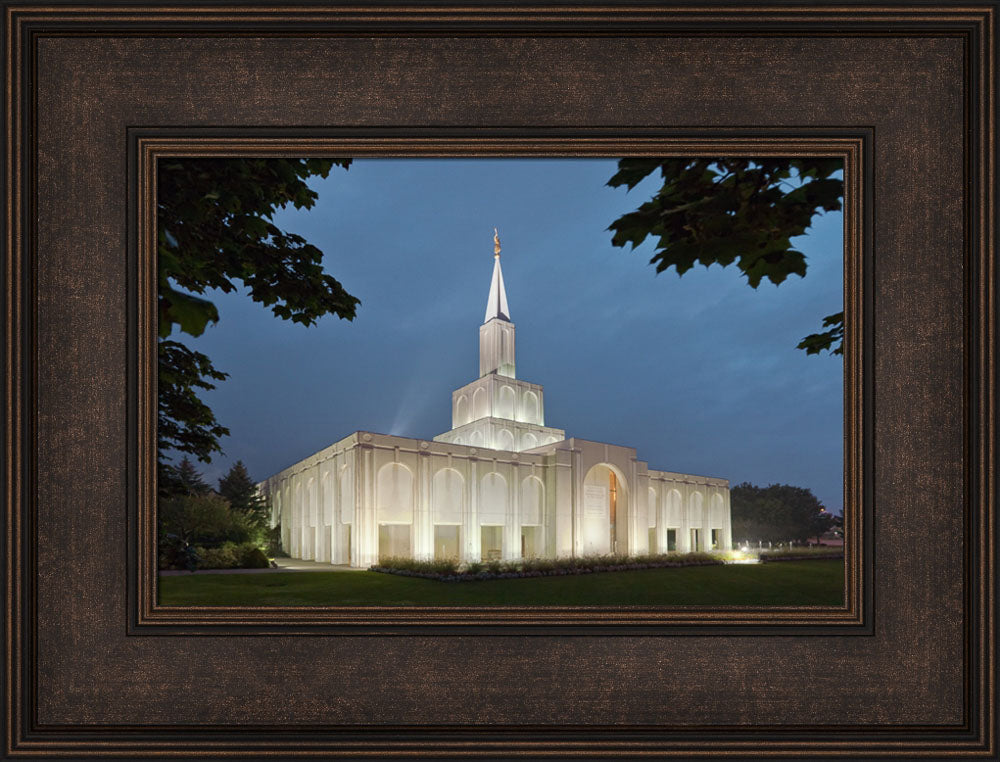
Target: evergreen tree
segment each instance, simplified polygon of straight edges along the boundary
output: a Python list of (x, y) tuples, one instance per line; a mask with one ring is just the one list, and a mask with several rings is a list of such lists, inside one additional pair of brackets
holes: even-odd
[(242, 513), (260, 526), (265, 526), (268, 518), (268, 508), (266, 500), (259, 492), (242, 461), (237, 461), (223, 477), (219, 480), (218, 489), (219, 494), (228, 500), (233, 510)]
[(166, 464), (161, 464), (158, 488), (161, 496), (184, 495), (205, 495), (212, 492), (190, 459), (185, 456), (176, 467)]

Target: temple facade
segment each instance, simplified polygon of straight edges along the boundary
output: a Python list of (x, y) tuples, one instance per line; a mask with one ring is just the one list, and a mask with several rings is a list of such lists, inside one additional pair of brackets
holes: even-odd
[(500, 242), (495, 232), (493, 271), (484, 321), (479, 330), (479, 377), (452, 393), (452, 428), (430, 440), (357, 431), (261, 482), (258, 488), (270, 498), (272, 527), (280, 524), (283, 549), (292, 557), (366, 568), (382, 557), (455, 558), (464, 561), (605, 554), (634, 555), (672, 551), (731, 549), (730, 493), (727, 479), (650, 469), (633, 448), (570, 437), (561, 429), (546, 426), (543, 386), (516, 378), (515, 327), (511, 320), (500, 261)]

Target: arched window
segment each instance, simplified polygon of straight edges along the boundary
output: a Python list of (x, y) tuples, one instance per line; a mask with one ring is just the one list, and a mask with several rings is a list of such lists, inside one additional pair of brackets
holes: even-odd
[(710, 524), (712, 528), (725, 528), (725, 518), (726, 520), (724, 501), (721, 495), (715, 494), (711, 497), (710, 508)]
[(700, 527), (703, 523), (703, 496), (701, 492), (692, 492), (689, 498), (689, 525), (693, 527)]
[(683, 522), (682, 507), (682, 497), (680, 492), (676, 489), (671, 489), (666, 496), (666, 521), (668, 527), (678, 528), (682, 526)]
[(488, 413), (487, 404), (487, 392), (481, 387), (476, 389), (473, 395), (473, 410), (474, 408), (473, 419), (476, 420), (487, 417)]
[(538, 397), (534, 392), (528, 391), (524, 393), (522, 404), (522, 420), (526, 422), (540, 424), (538, 410)]
[(506, 429), (502, 429), (497, 432), (496, 443), (496, 449), (503, 450), (514, 450), (514, 441), (512, 433)]
[(355, 500), (353, 467), (349, 465), (344, 465), (340, 471), (339, 485), (340, 509), (340, 519), (343, 524), (351, 524), (353, 521)]
[(376, 495), (377, 517), (378, 522), (395, 523), (411, 523), (413, 514), (413, 476), (406, 466), (396, 463), (385, 464), (379, 471), (376, 486)]
[(506, 522), (507, 506), (507, 483), (503, 476), (494, 471), (485, 475), (481, 481), (479, 515), (479, 524), (484, 525), (502, 525)]
[(521, 524), (526, 526), (541, 525), (544, 503), (544, 485), (540, 479), (530, 475), (524, 479), (521, 484), (520, 502), (521, 514)]
[(496, 417), (507, 419), (514, 419), (514, 407), (515, 397), (514, 390), (509, 386), (504, 385), (500, 388), (496, 412)]
[(456, 469), (445, 468), (438, 471), (433, 477), (431, 498), (432, 510), (432, 524), (462, 524), (465, 501), (465, 493), (464, 478)]

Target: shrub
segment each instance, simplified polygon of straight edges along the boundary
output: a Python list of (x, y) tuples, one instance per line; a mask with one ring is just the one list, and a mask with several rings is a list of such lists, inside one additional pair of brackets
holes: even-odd
[(452, 559), (423, 561), (405, 557), (384, 557), (372, 569), (379, 571), (453, 579), (485, 579), (501, 576), (530, 576), (560, 574), (577, 574), (619, 570), (722, 563), (726, 553), (695, 552), (656, 554), (630, 557), (610, 555), (599, 555), (553, 559), (493, 560), (461, 563)]
[(158, 558), (158, 569), (185, 569), (193, 572), (198, 566), (201, 560), (196, 548), (174, 534), (167, 534), (160, 539)]
[(241, 568), (270, 568), (270, 562), (267, 556), (259, 547), (252, 547), (249, 552), (245, 553), (242, 559)]
[(238, 559), (235, 550), (235, 545), (227, 543), (221, 546), (213, 548), (196, 548), (196, 552), (200, 558), (198, 568), (203, 569), (229, 569), (238, 567)]
[(844, 547), (828, 546), (830, 547), (797, 547), (765, 550), (759, 551), (758, 556), (761, 561), (789, 559), (834, 558), (840, 558), (844, 556)]
[(270, 563), (265, 553), (253, 543), (237, 543), (227, 542), (217, 547), (195, 548), (200, 560), (197, 568), (204, 569), (264, 568), (269, 568)]
[(213, 493), (177, 495), (160, 499), (157, 506), (160, 550), (167, 556), (171, 551), (171, 543), (178, 548), (188, 545), (208, 548), (217, 547), (225, 543), (243, 543), (254, 540), (259, 530), (247, 516), (233, 510), (225, 499)]

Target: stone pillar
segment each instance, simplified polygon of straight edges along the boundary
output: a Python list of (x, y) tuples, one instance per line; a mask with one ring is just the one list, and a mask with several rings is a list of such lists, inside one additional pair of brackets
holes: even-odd
[(359, 492), (355, 508), (355, 523), (352, 538), (355, 548), (352, 554), (354, 566), (366, 568), (376, 563), (378, 558), (378, 529), (374, 496), (374, 451), (372, 445), (360, 444), (359, 449), (359, 467), (356, 473), (356, 486)]
[(572, 467), (572, 453), (562, 450), (556, 450), (551, 463), (554, 507), (553, 524), (553, 536), (554, 553), (556, 557), (568, 557), (574, 554), (578, 529), (576, 525), (577, 519), (576, 497), (577, 491), (574, 471)]
[(278, 487), (281, 498), (281, 511), (280, 515), (281, 531), (281, 544), (282, 550), (290, 555), (290, 524), (291, 520), (290, 503), (290, 497), (286, 479), (282, 479)]
[(730, 492), (727, 487), (724, 492), (724, 509), (725, 513), (724, 528), (722, 532), (724, 550), (732, 550), (733, 545), (732, 540)]
[(702, 514), (702, 530), (704, 550), (711, 552), (712, 523), (711, 520), (711, 501), (707, 486), (703, 489)]
[(584, 474), (582, 468), (582, 455), (579, 449), (574, 448), (571, 452), (571, 462), (572, 466), (569, 470), (571, 475), (570, 481), (572, 486), (572, 556), (577, 557), (582, 556), (584, 547), (583, 538), (583, 514)]
[(415, 508), (413, 529), (414, 533), (414, 558), (428, 560), (433, 559), (434, 553), (433, 540), (433, 530), (430, 501), (431, 478), (430, 473), (430, 454), (426, 448), (426, 443), (421, 443), (417, 459), (416, 489), (417, 493)]
[(331, 564), (344, 564), (342, 551), (343, 535), (343, 526), (341, 518), (341, 457), (338, 453), (330, 462), (330, 487), (331, 493), (329, 497), (331, 508)]
[(301, 558), (302, 538), (302, 508), (303, 492), (298, 473), (292, 475), (291, 479), (292, 511), (292, 526), (291, 530), (292, 538), (292, 557), (297, 558)]
[(627, 551), (628, 555), (636, 555), (648, 552), (648, 515), (649, 507), (648, 484), (648, 474), (640, 474), (640, 469), (636, 460), (631, 460), (631, 466), (632, 480), (635, 485), (634, 497), (630, 497), (629, 545)]
[(680, 490), (681, 495), (680, 512), (680, 527), (678, 528), (677, 547), (678, 552), (685, 553), (692, 552), (691, 544), (690, 521), (690, 485), (685, 484)]
[(466, 562), (474, 562), (481, 560), (481, 536), (478, 515), (478, 497), (479, 493), (478, 474), (478, 459), (473, 455), (468, 462), (467, 496), (465, 513), (462, 530), (462, 543), (463, 549), (462, 560)]
[(317, 512), (316, 527), (314, 534), (316, 544), (315, 548), (314, 557), (318, 562), (330, 563), (328, 547), (329, 541), (328, 536), (329, 532), (326, 521), (327, 512), (326, 507), (326, 498), (321, 464), (317, 463), (315, 468)]
[(511, 463), (509, 468), (507, 512), (505, 518), (503, 549), (503, 560), (515, 560), (521, 558), (520, 535), (521, 518), (520, 505), (520, 475), (517, 461)]
[(656, 523), (657, 553), (664, 553), (668, 551), (667, 501), (669, 493), (666, 483), (661, 480), (658, 485), (656, 512)]
[(309, 469), (304, 469), (300, 476), (302, 487), (303, 518), (302, 523), (301, 556), (302, 560), (315, 560), (315, 538), (313, 511), (314, 489), (310, 487)]

